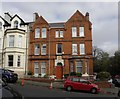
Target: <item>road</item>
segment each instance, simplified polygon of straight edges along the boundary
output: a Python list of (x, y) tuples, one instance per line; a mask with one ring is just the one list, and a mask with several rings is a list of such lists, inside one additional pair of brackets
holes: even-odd
[(100, 99), (98, 98), (102, 99), (100, 98), (105, 99), (105, 98), (108, 99), (115, 99), (116, 95), (106, 94), (100, 94), (102, 93), (97, 94), (93, 94), (85, 92), (76, 91), (70, 92), (66, 91), (63, 89), (59, 89), (53, 88), (51, 89), (48, 87), (39, 86), (26, 84), (27, 85), (22, 86), (19, 84), (9, 84), (9, 86), (10, 86), (16, 90), (21, 94), (22, 94), (23, 97), (29, 97), (27, 98), (32, 97), (47, 97), (45, 98), (49, 97), (53, 98), (52, 97), (56, 98), (54, 97), (59, 97), (67, 99), (69, 99), (67, 98), (72, 99), (73, 97), (76, 98), (74, 97), (78, 98), (81, 97), (86, 99), (87, 98), (91, 97), (93, 99), (97, 99), (95, 98)]

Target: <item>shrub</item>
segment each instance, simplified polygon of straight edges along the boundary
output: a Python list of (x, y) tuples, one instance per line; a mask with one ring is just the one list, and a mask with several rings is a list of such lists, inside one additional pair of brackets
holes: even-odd
[(70, 76), (76, 76), (76, 72), (72, 72), (71, 71)]
[(67, 78), (69, 75), (70, 74), (64, 74), (64, 78)]
[(83, 75), (80, 73), (76, 73), (76, 76), (81, 77)]
[(33, 75), (32, 71), (28, 71), (27, 75), (28, 74), (29, 75)]
[(111, 76), (109, 72), (100, 72), (99, 74), (98, 72), (97, 78), (101, 80), (108, 80)]
[(48, 75), (44, 75), (44, 78), (48, 78), (49, 76)]

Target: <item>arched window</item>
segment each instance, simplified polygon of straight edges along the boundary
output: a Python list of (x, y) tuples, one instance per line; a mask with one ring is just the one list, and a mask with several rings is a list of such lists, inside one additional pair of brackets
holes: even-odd
[(14, 21), (14, 28), (18, 28), (18, 21)]
[(2, 28), (2, 22), (0, 22), (0, 31)]

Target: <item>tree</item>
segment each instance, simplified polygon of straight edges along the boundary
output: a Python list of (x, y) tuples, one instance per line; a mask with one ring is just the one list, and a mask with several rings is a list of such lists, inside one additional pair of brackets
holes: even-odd
[(102, 49), (98, 48), (96, 47), (97, 46), (93, 47), (93, 60), (94, 68), (93, 68), (95, 73), (96, 71), (97, 73), (105, 71), (107, 72), (108, 70), (108, 68), (110, 64), (108, 63), (110, 63), (109, 60), (109, 54), (108, 53), (103, 51)]
[(109, 71), (110, 69), (109, 73), (110, 71), (111, 75), (115, 76), (114, 75), (120, 74), (120, 50), (119, 50), (115, 52), (114, 56), (110, 57), (110, 64), (109, 69), (110, 67)]

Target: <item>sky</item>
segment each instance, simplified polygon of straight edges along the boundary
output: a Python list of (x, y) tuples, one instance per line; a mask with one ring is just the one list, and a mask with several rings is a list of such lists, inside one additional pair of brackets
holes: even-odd
[(0, 15), (4, 17), (4, 13), (7, 12), (8, 12), (12, 15), (18, 14), (25, 22), (29, 22), (33, 21), (33, 13), (37, 12), (38, 14), (43, 16), (49, 23), (54, 22), (65, 22), (78, 10), (84, 15), (87, 13), (85, 12), (89, 12), (90, 21), (92, 22), (92, 30), (93, 46), (96, 46), (106, 52), (110, 54), (110, 56), (115, 54), (113, 53), (118, 50), (118, 2), (79, 2), (57, 2), (34, 2), (26, 0), (28, 1), (26, 2), (13, 2), (15, 1), (9, 2), (2, 2), (1, 6)]

